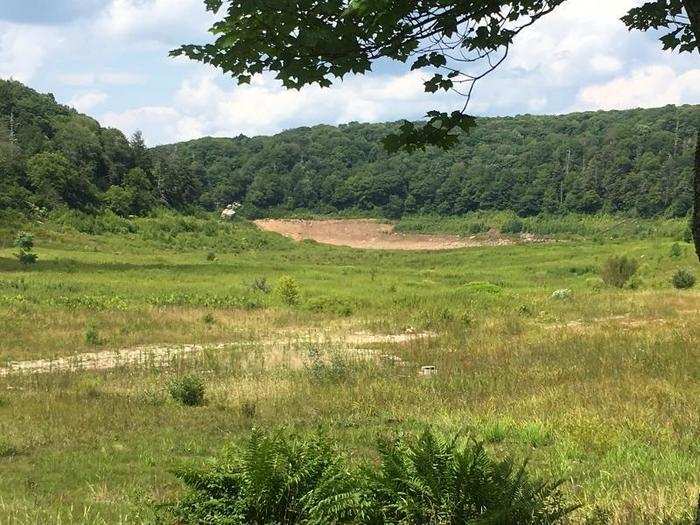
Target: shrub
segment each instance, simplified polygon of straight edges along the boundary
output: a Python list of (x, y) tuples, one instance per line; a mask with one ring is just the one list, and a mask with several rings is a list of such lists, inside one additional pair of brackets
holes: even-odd
[(258, 277), (253, 280), (249, 286), (249, 289), (254, 292), (259, 292), (265, 294), (270, 293), (271, 287), (268, 283), (266, 277)]
[(181, 404), (187, 406), (200, 406), (204, 404), (205, 400), (205, 385), (201, 378), (193, 375), (185, 375), (172, 381), (169, 386), (169, 392), (172, 398)]
[(680, 258), (683, 254), (683, 250), (681, 246), (676, 242), (672, 244), (669, 252), (669, 256), (672, 258)]
[(613, 256), (606, 260), (601, 269), (601, 277), (606, 284), (612, 286), (619, 288), (623, 288), (636, 273), (638, 269), (639, 265), (638, 261), (632, 258), (625, 256)]
[(462, 445), (456, 438), (447, 439), (427, 430), (418, 438), (398, 438), (378, 445), (379, 462), (350, 463), (334, 449), (329, 440), (319, 437), (309, 439), (287, 438), (278, 433), (253, 432), (243, 449), (230, 449), (206, 471), (184, 470), (177, 474), (190, 491), (170, 508), (176, 522), (185, 524), (206, 523), (236, 524), (253, 523), (378, 523), (491, 523), (552, 524), (560, 522), (577, 507), (566, 505), (557, 481), (533, 479), (524, 465), (517, 468), (513, 460), (493, 460), (479, 443)]
[(91, 323), (86, 326), (84, 337), (86, 344), (93, 346), (99, 346), (102, 342), (97, 329), (94, 324)]
[(501, 228), (501, 232), (505, 234), (518, 234), (523, 232), (524, 228), (524, 224), (522, 220), (515, 218), (517, 219), (510, 219), (505, 222)]
[(290, 276), (283, 276), (277, 283), (275, 290), (276, 294), (285, 305), (292, 306), (299, 304), (300, 300), (300, 287), (296, 279)]
[(16, 237), (13, 244), (19, 250), (14, 255), (23, 266), (28, 266), (36, 263), (38, 259), (37, 255), (33, 253), (34, 242), (31, 234), (23, 232), (19, 232)]
[(34, 244), (33, 237), (31, 234), (23, 232), (19, 232), (16, 237), (14, 242), (14, 246), (20, 250), (29, 251), (33, 250)]
[(687, 289), (691, 288), (695, 285), (696, 279), (694, 274), (691, 270), (687, 269), (678, 269), (672, 278), (673, 286), (677, 289)]

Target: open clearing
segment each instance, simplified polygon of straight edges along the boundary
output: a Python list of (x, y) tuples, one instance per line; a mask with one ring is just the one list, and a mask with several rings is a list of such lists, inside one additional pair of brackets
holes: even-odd
[[(567, 494), (582, 506), (573, 523), (603, 514), (611, 525), (690, 523), (700, 487), (700, 291), (676, 291), (669, 282), (678, 267), (700, 271), (690, 246), (668, 236), (514, 244), (452, 251), (362, 250), (291, 240), (241, 221), (166, 216), (135, 220), (130, 232), (87, 234), (48, 222), (33, 228), (39, 262), (30, 268), (19, 266), (7, 241), (0, 255), (0, 523), (150, 523), (156, 505), (181, 496), (183, 487), (172, 473), (183, 466), (202, 464), (227, 445), (245, 440), (253, 429), (289, 428), (305, 436), (322, 430), (352, 456), (366, 459), (375, 440), (389, 434), (417, 434), (427, 427), (483, 442), (492, 454), (526, 459), (535, 473), (563, 479)], [(608, 257), (625, 253), (641, 262), (635, 289), (614, 289), (600, 283), (599, 269)], [(206, 386), (206, 405), (185, 408), (170, 398), (169, 385), (186, 375), (196, 375)], [(292, 301), (279, 285), (294, 282)], [(435, 366), (437, 374), (421, 375), (421, 366)], [(553, 291), (570, 290), (560, 299)]]
[[(405, 250), (444, 250), (471, 247), (508, 245), (516, 243), (514, 239), (492, 232), (482, 235), (467, 237), (452, 235), (430, 235), (396, 232), (393, 225), (369, 219), (339, 219), (317, 220), (293, 219), (265, 219), (254, 221), (259, 228), (284, 235), (297, 241), (310, 240), (325, 244), (364, 249)], [(534, 241), (533, 237), (521, 237), (525, 241)]]

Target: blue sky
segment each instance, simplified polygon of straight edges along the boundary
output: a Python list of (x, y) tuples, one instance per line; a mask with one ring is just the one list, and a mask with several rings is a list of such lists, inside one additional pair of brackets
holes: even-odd
[[(1, 0), (0, 5), (0, 77), (18, 79), (42, 92), (53, 92), (57, 99), (97, 118), (104, 125), (116, 127), (128, 133), (141, 129), (150, 145), (202, 137), (269, 134), (293, 127), (322, 123), (337, 124), (352, 121), (378, 121), (421, 118), (429, 108), (451, 109), (462, 105), (456, 94), (426, 95), (421, 87), (425, 73), (411, 72), (401, 64), (380, 64), (371, 75), (350, 78), (325, 90), (312, 86), (299, 91), (286, 91), (269, 75), (260, 76), (249, 86), (238, 87), (231, 80), (208, 66), (169, 57), (167, 52), (180, 44), (206, 41), (213, 17), (204, 10), (203, 0)], [(661, 106), (667, 104), (700, 103), (700, 57), (663, 52), (654, 34), (628, 33), (618, 18), (641, 0), (569, 0), (561, 8), (521, 34), (503, 68), (477, 86), (470, 111), (479, 115), (511, 115), (525, 113), (562, 113), (582, 110)]]

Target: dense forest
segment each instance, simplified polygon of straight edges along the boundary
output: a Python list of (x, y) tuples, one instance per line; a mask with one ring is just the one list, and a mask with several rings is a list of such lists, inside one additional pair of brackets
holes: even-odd
[(27, 211), (65, 206), (90, 211), (109, 209), (120, 215), (143, 214), (155, 207), (214, 209), (238, 200), (248, 216), (303, 210), (316, 213), (363, 212), (394, 218), (413, 213), (460, 214), (476, 210), (512, 210), (523, 216), (563, 212), (620, 212), (637, 216), (685, 216), (692, 207), (692, 173), (696, 130), (700, 125), (698, 106), (578, 113), (560, 116), (526, 116), (478, 119), (478, 126), (449, 151), (430, 149), (413, 153), (387, 154), (380, 141), (396, 124), (353, 124), (293, 129), (271, 137), (206, 138), (147, 150), (139, 133), (128, 139), (119, 130), (103, 128), (93, 119), (56, 103), (52, 95), (41, 95), (15, 81), (0, 81), (0, 207)]

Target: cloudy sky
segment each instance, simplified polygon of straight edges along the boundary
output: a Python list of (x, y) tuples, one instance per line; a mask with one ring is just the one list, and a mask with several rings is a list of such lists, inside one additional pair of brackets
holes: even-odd
[[(183, 43), (199, 43), (208, 39), (207, 29), (214, 19), (203, 7), (203, 0), (0, 0), (0, 78), (14, 77), (41, 92), (53, 92), (57, 99), (97, 118), (101, 123), (130, 133), (141, 128), (150, 145), (200, 137), (269, 134), (300, 125), (421, 118), (428, 109), (458, 107), (461, 102), (456, 95), (431, 96), (423, 93), (422, 80), (425, 73), (409, 72), (401, 64), (382, 64), (369, 76), (349, 78), (327, 90), (309, 86), (300, 92), (284, 90), (273, 78), (265, 75), (254, 80), (251, 86), (239, 87), (214, 69), (187, 60), (168, 58), (168, 51)], [(667, 104), (700, 103), (700, 60), (697, 55), (663, 52), (654, 34), (628, 33), (618, 18), (642, 0), (571, 0), (521, 35), (504, 67), (477, 87), (470, 111), (480, 115), (511, 115), (523, 113), (562, 113), (582, 110), (661, 106)]]

